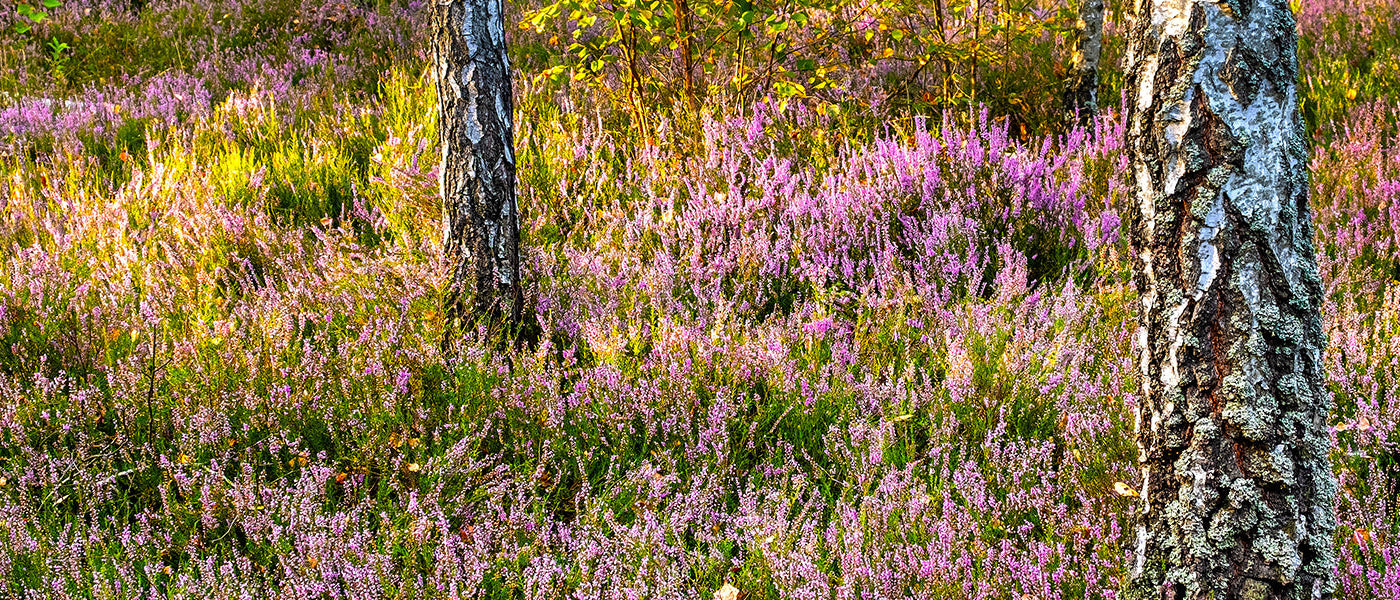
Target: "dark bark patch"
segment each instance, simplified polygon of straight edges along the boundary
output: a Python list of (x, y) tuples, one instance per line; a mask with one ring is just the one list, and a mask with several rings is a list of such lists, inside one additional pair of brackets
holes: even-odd
[(1177, 82), (1182, 72), (1184, 58), (1176, 39), (1168, 38), (1163, 40), (1158, 49), (1158, 70), (1154, 83), (1158, 91), (1166, 91)]
[(1220, 70), (1219, 77), (1229, 88), (1234, 96), (1246, 107), (1252, 104), (1259, 89), (1263, 84), (1263, 63), (1252, 50), (1245, 46), (1242, 39), (1228, 53), (1224, 64)]
[(1244, 146), (1228, 125), (1214, 112), (1206, 95), (1198, 86), (1191, 105), (1192, 120), (1194, 133), (1191, 137), (1195, 143), (1202, 144), (1210, 159), (1208, 163), (1211, 167), (1224, 164), (1235, 166), (1242, 164), (1244, 159)]

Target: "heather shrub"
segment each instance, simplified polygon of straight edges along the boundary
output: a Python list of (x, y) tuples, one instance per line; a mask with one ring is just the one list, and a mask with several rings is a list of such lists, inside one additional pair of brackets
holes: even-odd
[(1358, 107), (1372, 101), (1393, 102), (1400, 89), (1400, 63), (1395, 62), (1398, 48), (1395, 9), (1385, 2), (1338, 3), (1321, 1), (1297, 4), (1300, 39), (1299, 49), (1300, 59), (1309, 65), (1300, 85), (1306, 95), (1302, 109), (1312, 131), (1328, 136), (1338, 133), (1337, 127), (1350, 119), (1350, 113)]
[[(378, 132), (366, 141), (376, 144), (370, 152), (363, 189), (367, 199), (386, 220), (389, 228), (405, 247), (420, 248), (427, 256), (436, 253), (441, 240), (441, 218), (436, 169), (439, 161), (435, 98), (430, 77), (426, 71), (395, 68), (387, 74), (381, 88), (378, 114), (373, 114), (359, 121), (361, 127)], [(348, 123), (346, 131), (362, 131)], [(527, 149), (521, 148), (516, 151), (524, 159)]]
[[(65, 78), (51, 79), (35, 37), (10, 48), (0, 108), (0, 533), (0, 588), (9, 597), (286, 597), (697, 598), (731, 583), (748, 598), (1113, 598), (1122, 575), (1128, 490), (1139, 488), (1130, 425), (1139, 387), (1132, 333), (1137, 315), (1122, 227), (1130, 209), (1122, 111), (1108, 111), (1087, 128), (1042, 135), (1005, 116), (1009, 96), (982, 88), (991, 108), (920, 116), (918, 103), (869, 105), (719, 94), (692, 110), (656, 111), (642, 129), (605, 93), (533, 80), (539, 33), (522, 30), (516, 123), (528, 306), (543, 331), (538, 345), (508, 352), (468, 343), (443, 348), (435, 100), (421, 52), (422, 7), (413, 3), (144, 3), (71, 1), (34, 37), (75, 33)], [(1343, 597), (1400, 598), (1390, 561), (1395, 551), (1394, 369), (1396, 105), (1377, 66), (1357, 100), (1337, 101), (1336, 65), (1392, 43), (1386, 4), (1334, 11), (1303, 5), (1305, 75), (1319, 128), (1311, 169), (1330, 345), (1324, 357), (1334, 398)], [(1344, 37), (1342, 26), (1365, 18), (1373, 28)], [(91, 33), (124, 38), (84, 49)]]

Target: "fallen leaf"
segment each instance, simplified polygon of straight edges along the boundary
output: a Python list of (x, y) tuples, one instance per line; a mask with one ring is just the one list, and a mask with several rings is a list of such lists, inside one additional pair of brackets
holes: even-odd
[(1371, 539), (1371, 532), (1367, 529), (1359, 528), (1354, 531), (1353, 536), (1354, 541), (1360, 546), (1365, 546)]
[(740, 591), (735, 587), (727, 583), (726, 582), (714, 595), (714, 600), (737, 600)]

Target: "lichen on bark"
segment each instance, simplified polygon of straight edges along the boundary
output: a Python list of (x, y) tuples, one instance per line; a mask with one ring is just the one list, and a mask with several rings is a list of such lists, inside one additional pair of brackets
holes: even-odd
[(1129, 42), (1130, 145), (1138, 208), (1131, 224), (1141, 313), (1138, 337), (1144, 396), (1136, 417), (1142, 489), (1125, 592), (1130, 599), (1330, 599), (1332, 591), (1335, 480), (1328, 461), (1330, 439), (1325, 426), (1332, 400), (1323, 385), (1321, 307), (1322, 289), (1316, 261), (1308, 189), (1306, 137), (1298, 112), (1296, 34), (1292, 14), (1285, 0), (1137, 0)]

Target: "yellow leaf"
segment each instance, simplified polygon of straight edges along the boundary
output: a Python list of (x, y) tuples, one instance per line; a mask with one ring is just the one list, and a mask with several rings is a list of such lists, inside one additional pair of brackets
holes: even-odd
[(1114, 491), (1121, 496), (1128, 497), (1136, 497), (1140, 495), (1129, 486), (1122, 482), (1116, 482), (1114, 485)]

